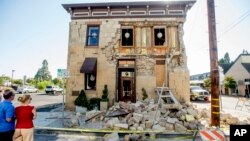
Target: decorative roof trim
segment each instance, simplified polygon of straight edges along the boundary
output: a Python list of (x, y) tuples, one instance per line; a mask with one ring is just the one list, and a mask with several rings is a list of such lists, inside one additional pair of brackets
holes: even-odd
[(92, 3), (70, 4), (63, 4), (64, 9), (70, 13), (72, 19), (77, 19), (81, 18), (85, 19), (98, 18), (104, 18), (118, 16), (129, 17), (127, 18), (134, 17), (142, 16), (149, 17), (156, 17), (160, 16), (164, 17), (179, 16), (185, 17), (186, 15), (187, 10), (191, 8), (196, 1), (197, 0), (184, 0), (176, 1), (178, 0), (174, 0), (172, 1), (163, 1), (133, 2), (121, 2), (99, 3)]

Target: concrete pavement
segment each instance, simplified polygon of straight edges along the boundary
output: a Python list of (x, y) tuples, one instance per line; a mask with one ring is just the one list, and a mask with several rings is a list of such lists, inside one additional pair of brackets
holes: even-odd
[[(248, 101), (243, 104), (242, 102), (239, 102), (239, 105), (236, 107), (235, 107), (239, 99), (239, 97), (235, 96), (233, 96), (221, 95), (221, 113), (228, 113), (235, 117), (239, 118), (240, 121), (249, 120), (250, 118), (250, 99), (245, 99), (248, 100)], [(192, 104), (196, 106), (199, 109), (211, 109), (211, 104), (210, 102), (198, 101), (193, 101)]]
[[(62, 103), (63, 101), (63, 95), (61, 94), (57, 95), (51, 94), (46, 94), (42, 92), (43, 93), (28, 93), (31, 95), (32, 99), (31, 105), (33, 105), (38, 108), (39, 108), (50, 105)], [(17, 106), (21, 103), (17, 101), (18, 97), (22, 95), (23, 94), (16, 94), (15, 97), (14, 101), (12, 102), (14, 106)]]

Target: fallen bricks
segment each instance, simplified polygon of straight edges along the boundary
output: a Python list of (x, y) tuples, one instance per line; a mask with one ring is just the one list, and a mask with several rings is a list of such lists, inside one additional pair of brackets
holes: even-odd
[[(86, 117), (90, 122), (93, 118), (95, 123), (98, 120), (102, 120), (104, 123), (104, 129), (124, 130), (158, 130), (156, 131), (173, 130), (181, 131), (188, 130), (194, 130), (203, 125), (198, 121), (198, 111), (190, 105), (162, 105), (161, 108), (157, 109), (157, 104), (147, 103), (139, 101), (135, 103), (130, 103), (120, 102), (111, 107), (106, 113), (105, 118), (99, 118), (95, 115), (100, 115), (99, 111), (91, 117)], [(154, 120), (154, 115), (157, 113), (155, 121)], [(88, 111), (85, 115), (89, 115)], [(90, 113), (94, 113), (91, 110)]]
[[(157, 131), (183, 131), (201, 129), (205, 129), (209, 127), (210, 119), (210, 109), (203, 109), (198, 111), (194, 106), (190, 104), (178, 105), (163, 105), (157, 110), (157, 104), (146, 102), (137, 101), (136, 103), (130, 103), (120, 102), (115, 104), (114, 106), (110, 107), (108, 111), (88, 111), (85, 116), (77, 113), (77, 117), (72, 116), (71, 119), (66, 119), (65, 127), (70, 127), (85, 128), (86, 123), (81, 123), (82, 119), (91, 124), (102, 123), (99, 129), (120, 130), (142, 131), (146, 130)], [(221, 127), (227, 127), (231, 124), (236, 124), (241, 122), (237, 118), (233, 117), (229, 114), (225, 114), (221, 113)], [(244, 121), (244, 123), (249, 123), (250, 119), (249, 121)], [(154, 115), (157, 113), (155, 120), (154, 119)]]

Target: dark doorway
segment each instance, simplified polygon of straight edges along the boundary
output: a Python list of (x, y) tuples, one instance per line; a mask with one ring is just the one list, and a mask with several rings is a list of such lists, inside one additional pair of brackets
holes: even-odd
[(133, 79), (131, 78), (122, 78), (121, 80), (122, 88), (121, 86), (122, 94), (122, 100), (125, 101), (132, 101), (132, 97), (131, 97), (133, 93), (133, 89), (132, 91), (133, 85)]
[(133, 102), (137, 101), (134, 99), (136, 99), (135, 92), (135, 79), (134, 74), (135, 76), (134, 69), (129, 69), (121, 68), (117, 70), (119, 71), (118, 79), (118, 93), (119, 93), (118, 97), (118, 101), (125, 101), (125, 102), (129, 101)]

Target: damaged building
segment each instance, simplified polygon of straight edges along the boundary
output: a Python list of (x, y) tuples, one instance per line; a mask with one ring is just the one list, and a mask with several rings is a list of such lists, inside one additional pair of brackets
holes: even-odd
[(184, 0), (180, 1), (161, 1), (139, 2), (122, 2), (98, 3), (62, 4), (66, 11), (70, 14), (71, 18), (69, 25), (69, 33), (68, 56), (67, 69), (69, 72), (69, 78), (67, 79), (66, 104), (66, 108), (74, 108), (74, 101), (79, 94), (79, 91), (84, 90), (88, 98), (97, 97), (101, 97), (105, 83), (108, 87), (109, 93), (110, 104), (120, 101), (128, 101), (135, 102), (142, 99), (142, 88), (144, 88), (148, 94), (149, 98), (153, 99), (157, 97), (156, 88), (164, 85), (170, 88), (172, 92), (179, 101), (189, 102), (189, 71), (187, 67), (187, 61), (186, 50), (183, 40), (183, 25), (186, 19), (187, 11), (192, 7), (196, 0)]

